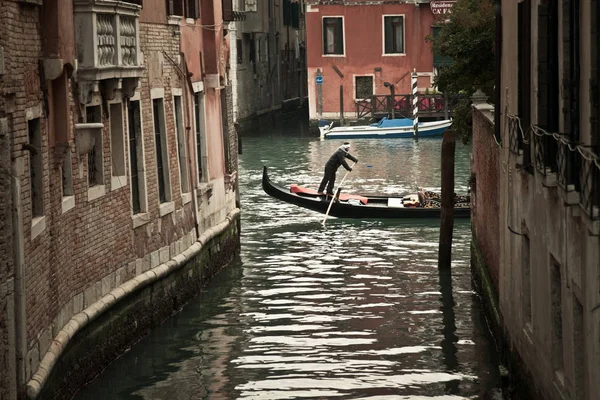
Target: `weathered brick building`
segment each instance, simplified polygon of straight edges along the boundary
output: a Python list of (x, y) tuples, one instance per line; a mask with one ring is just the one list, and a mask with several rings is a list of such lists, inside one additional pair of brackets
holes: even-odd
[[(199, 289), (198, 283), (209, 273), (229, 261), (238, 249), (237, 137), (231, 120), (231, 92), (220, 54), (223, 46), (223, 30), (212, 27), (225, 24), (221, 0), (0, 0), (0, 398), (15, 398), (18, 390), (34, 398), (47, 389), (48, 393), (70, 393)], [(135, 322), (135, 329), (109, 339), (117, 345), (86, 364), (68, 383), (55, 371), (57, 362), (78, 353), (74, 342), (88, 339), (100, 341), (97, 349), (105, 350), (104, 338), (93, 336)], [(143, 298), (149, 304), (156, 302), (152, 319), (143, 307), (122, 307)], [(120, 315), (128, 322), (106, 321), (103, 315), (112, 309), (123, 309)], [(61, 371), (69, 371), (69, 361), (61, 361)]]
[(475, 104), (473, 124), (474, 213), (472, 217), (473, 237), (473, 267), (489, 302), (491, 314), (504, 337), (514, 365), (521, 366), (519, 378), (531, 384), (532, 399), (596, 399), (600, 390), (600, 220), (600, 73), (598, 67), (600, 51), (600, 5), (598, 0), (566, 0), (561, 2), (542, 0), (502, 0), (497, 7), (497, 35), (498, 63), (495, 110), (485, 103)]

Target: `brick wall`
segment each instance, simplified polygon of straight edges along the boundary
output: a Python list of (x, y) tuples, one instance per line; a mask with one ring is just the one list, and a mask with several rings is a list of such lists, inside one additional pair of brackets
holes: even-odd
[(500, 247), (499, 217), (500, 213), (499, 203), (500, 165), (499, 159), (501, 150), (494, 140), (494, 127), (492, 121), (480, 111), (474, 108), (473, 113), (473, 161), (472, 172), (475, 176), (476, 181), (473, 190), (473, 206), (471, 219), (478, 246), (484, 258), (496, 288), (498, 289)]
[[(133, 224), (130, 183), (112, 187), (111, 121), (109, 111), (112, 103), (120, 104), (123, 118), (123, 134), (128, 145), (127, 100), (118, 90), (113, 101), (102, 95), (103, 83), (99, 85), (100, 92), (91, 94), (88, 106), (100, 104), (102, 111), (102, 164), (104, 193), (95, 199), (90, 197), (88, 178), (88, 154), (79, 155), (76, 150), (77, 139), (72, 129), (67, 135), (70, 147), (66, 152), (72, 171), (74, 207), (63, 210), (63, 165), (65, 154), (52, 144), (54, 116), (60, 117), (60, 89), (68, 91), (68, 104), (61, 105), (69, 110), (71, 126), (85, 121), (85, 106), (79, 102), (84, 85), (65, 74), (52, 81), (46, 81), (38, 62), (42, 56), (42, 7), (13, 0), (0, 0), (0, 44), (4, 51), (5, 69), (0, 78), (0, 120), (8, 127), (0, 133), (0, 366), (2, 371), (17, 369), (7, 366), (14, 357), (14, 325), (12, 313), (13, 274), (10, 181), (11, 158), (23, 164), (23, 170), (17, 177), (22, 195), (15, 207), (21, 212), (25, 274), (26, 347), (25, 380), (30, 379), (53, 339), (73, 315), (81, 311), (120, 284), (178, 255), (196, 240), (193, 204), (181, 194), (178, 149), (174, 117), (173, 88), (185, 88), (178, 71), (180, 46), (179, 25), (139, 23), (140, 44), (145, 69), (138, 83), (135, 99), (140, 101), (144, 157), (139, 160), (143, 165), (147, 208), (143, 222)], [(32, 229), (32, 211), (29, 152), (25, 146), (29, 143), (28, 119), (40, 117), (42, 167), (43, 215), (44, 229)], [(155, 133), (152, 96), (163, 98), (172, 209), (161, 211), (158, 189)], [(237, 135), (233, 124), (231, 87), (227, 87), (227, 127), (231, 168), (237, 171)], [(9, 398), (6, 387), (14, 387), (14, 374), (1, 373), (0, 378), (0, 399)], [(229, 204), (212, 202), (211, 211), (226, 212), (232, 210)], [(125, 145), (125, 172), (128, 182), (130, 156)], [(189, 121), (182, 126), (192, 126)]]
[(6, 399), (13, 398), (10, 393), (14, 394), (14, 372), (13, 368), (15, 351), (14, 335), (9, 332), (14, 332), (13, 292), (14, 280), (13, 244), (11, 212), (12, 208), (11, 194), (10, 153), (10, 139), (0, 116), (0, 371), (4, 371), (0, 375), (0, 399)]
[[(192, 229), (194, 225), (192, 204), (189, 203), (182, 207), (181, 185), (180, 180), (177, 142), (175, 131), (173, 95), (172, 88), (182, 88), (183, 84), (173, 63), (177, 63), (179, 52), (179, 36), (173, 33), (179, 26), (140, 23), (140, 40), (142, 52), (149, 57), (144, 61), (152, 71), (151, 75), (148, 70), (140, 80), (139, 90), (142, 104), (142, 117), (144, 136), (144, 146), (146, 157), (145, 165), (148, 203), (148, 211), (152, 222), (142, 227), (136, 229), (134, 243), (136, 255), (139, 257), (157, 249), (167, 243), (171, 243)], [(155, 145), (153, 116), (151, 90), (164, 87), (164, 110), (168, 147), (171, 188), (171, 198), (175, 202), (175, 210), (183, 210), (159, 219), (159, 196)]]
[[(49, 144), (48, 104), (52, 105), (52, 83), (41, 79), (38, 61), (42, 55), (40, 7), (3, 1), (1, 13), (3, 29), (9, 34), (2, 35), (6, 66), (2, 81), (2, 110), (6, 112), (13, 138), (12, 156), (24, 159), (24, 170), (21, 179), (25, 265), (28, 358), (26, 376), (31, 376), (47, 349), (51, 339), (72, 316), (116, 286), (115, 272), (121, 271), (118, 280), (122, 282), (142, 272), (135, 264), (136, 260), (146, 258), (146, 267), (150, 267), (149, 255), (187, 235), (194, 227), (191, 203), (183, 205), (180, 190), (177, 144), (174, 128), (173, 106), (171, 86), (182, 87), (175, 69), (166, 56), (157, 61), (161, 69), (159, 79), (151, 82), (147, 68), (137, 87), (141, 98), (149, 222), (133, 230), (130, 201), (131, 194), (129, 185), (113, 190), (111, 186), (112, 159), (108, 102), (98, 93), (92, 94), (92, 101), (103, 106), (102, 121), (105, 127), (102, 133), (104, 195), (94, 200), (88, 198), (88, 155), (79, 156), (75, 150), (74, 132), (69, 132), (70, 149), (75, 207), (63, 213), (62, 204), (62, 159)], [(150, 84), (164, 89), (165, 120), (168, 144), (170, 181), (175, 211), (162, 217), (159, 213), (153, 117)], [(41, 125), (45, 229), (32, 240), (32, 228), (29, 153), (21, 149), (28, 141), (27, 110), (39, 113)], [(178, 36), (172, 33), (179, 27), (160, 24), (140, 24), (141, 50), (146, 55), (167, 53), (172, 60), (177, 60), (179, 48)], [(77, 81), (66, 79), (65, 84), (69, 87), (72, 122), (84, 122), (85, 108), (79, 105)], [(5, 252), (0, 259), (0, 284), (7, 278)], [(4, 225), (0, 222), (0, 247), (7, 245), (4, 233)], [(127, 115), (126, 101), (122, 102), (122, 113), (125, 120)], [(126, 154), (126, 175), (129, 176), (129, 155)], [(10, 208), (2, 206), (2, 213)]]

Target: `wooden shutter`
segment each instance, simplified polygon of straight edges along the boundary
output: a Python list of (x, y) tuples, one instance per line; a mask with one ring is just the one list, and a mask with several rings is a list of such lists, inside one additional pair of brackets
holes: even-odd
[(589, 93), (591, 109), (591, 115), (590, 119), (591, 127), (592, 143), (595, 144), (597, 151), (600, 155), (600, 68), (597, 67), (600, 60), (600, 51), (597, 46), (600, 46), (600, 29), (597, 24), (600, 24), (600, 0), (591, 0), (591, 36), (590, 40), (591, 54), (591, 64), (590, 93)]
[(563, 61), (562, 92), (562, 97), (563, 103), (562, 108), (562, 112), (565, 130), (568, 132), (570, 129), (570, 56), (570, 0), (563, 0), (562, 5), (562, 29), (563, 51)]
[(234, 19), (233, 7), (232, 0), (222, 0), (222, 6), (223, 20), (226, 22), (233, 21)]
[(548, 121), (548, 77), (548, 50), (549, 46), (548, 27), (548, 6), (545, 4), (540, 4), (538, 7), (538, 88), (537, 109), (538, 113), (537, 124), (547, 129)]

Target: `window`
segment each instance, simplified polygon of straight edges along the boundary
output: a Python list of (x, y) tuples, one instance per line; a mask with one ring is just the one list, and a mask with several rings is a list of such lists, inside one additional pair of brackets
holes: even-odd
[(282, 9), (283, 15), (283, 26), (290, 26), (295, 29), (299, 29), (299, 4), (290, 0), (283, 0), (283, 5)]
[(167, 6), (167, 14), (170, 15), (183, 16), (184, 14), (184, 0), (166, 0)]
[(530, 251), (530, 241), (528, 236), (522, 236), (522, 245), (521, 249), (522, 265), (522, 298), (524, 313), (525, 324), (532, 324), (531, 296), (531, 274)]
[(343, 17), (328, 17), (323, 19), (323, 54), (328, 55), (344, 55), (343, 23)]
[(115, 189), (124, 186), (126, 183), (125, 158), (123, 123), (123, 118), (122, 103), (110, 104), (110, 117), (111, 139), (111, 155), (112, 167), (111, 172), (113, 179), (111, 189)]
[(204, 120), (203, 112), (204, 110), (203, 98), (201, 93), (195, 93), (194, 98), (195, 129), (196, 149), (196, 156), (198, 177), (198, 181), (201, 181), (203, 177), (202, 136), (202, 132)]
[(590, 88), (591, 118), (591, 132), (592, 140), (591, 144), (596, 146), (596, 154), (600, 154), (600, 68), (598, 65), (600, 62), (600, 49), (598, 49), (598, 43), (600, 43), (600, 0), (593, 0), (591, 10), (591, 20), (590, 24), (591, 30), (591, 38), (590, 42), (591, 52), (591, 64), (590, 73), (591, 71)]
[(404, 16), (384, 16), (384, 54), (405, 54), (404, 43)]
[(152, 99), (153, 107), (154, 130), (156, 157), (156, 162), (159, 196), (160, 203), (170, 202), (171, 198), (170, 192), (169, 163), (165, 130), (164, 109), (164, 104), (163, 99)]
[(255, 46), (255, 40), (253, 35), (252, 34), (244, 33), (244, 38), (245, 40), (248, 44), (248, 60), (251, 64), (255, 62), (256, 51)]
[(562, 283), (560, 266), (553, 258), (551, 268), (551, 308), (552, 354), (553, 370), (562, 378), (564, 367), (563, 342), (562, 302)]
[(44, 202), (43, 198), (44, 194), (43, 185), (43, 169), (42, 146), (40, 119), (36, 118), (28, 121), (29, 147), (29, 161), (30, 183), (31, 213), (32, 218), (40, 217), (44, 215)]
[(584, 323), (584, 316), (583, 307), (578, 298), (573, 294), (573, 340), (574, 360), (573, 364), (574, 368), (574, 384), (575, 394), (572, 398), (582, 399), (586, 398), (585, 393), (585, 376), (586, 372), (585, 351), (586, 349)]
[(185, 15), (187, 18), (191, 18), (195, 19), (200, 17), (200, 8), (199, 1), (201, 0), (184, 0), (185, 2)]
[(178, 147), (178, 154), (180, 175), (181, 189), (181, 193), (189, 193), (189, 185), (187, 163), (187, 144), (183, 124), (182, 101), (182, 96), (174, 96), (174, 103), (175, 125)]
[[(537, 97), (538, 109), (538, 125), (550, 132), (558, 132), (560, 111), (559, 67), (558, 34), (558, 4), (554, 0), (546, 4), (539, 4), (538, 9), (538, 66), (537, 70), (538, 84), (538, 93)], [(558, 143), (553, 137), (543, 136), (545, 158), (544, 165), (549, 166), (553, 172), (557, 172), (557, 161)]]
[(243, 47), (241, 38), (236, 40), (237, 59), (237, 61), (238, 64), (243, 64)]
[[(521, 119), (521, 126), (525, 132), (531, 126), (531, 114), (530, 110), (531, 106), (531, 5), (530, 0), (524, 0), (518, 4), (518, 67), (518, 109), (518, 113)], [(529, 144), (523, 142), (523, 138), (519, 134), (519, 148), (523, 148), (523, 164), (526, 171), (533, 173), (531, 161), (531, 150)]]
[(143, 142), (141, 118), (140, 113), (140, 101), (129, 101), (128, 109), (129, 139), (130, 180), (131, 182), (131, 193), (132, 213), (134, 215), (146, 210), (145, 197), (141, 194), (145, 193), (145, 177), (143, 157)]
[(355, 76), (355, 100), (367, 99), (371, 99), (373, 95), (373, 76)]
[[(103, 158), (102, 135), (101, 131), (95, 138), (94, 146), (88, 154), (88, 186), (91, 187), (104, 184), (103, 179)], [(101, 106), (90, 106), (86, 108), (86, 123), (102, 123)]]
[(75, 204), (74, 201), (72, 169), (72, 162), (71, 151), (67, 149), (67, 154), (66, 154), (61, 167), (61, 179), (62, 183), (61, 187), (62, 191), (62, 211), (63, 213), (73, 208)]
[(222, 126), (222, 133), (223, 145), (225, 168), (225, 173), (230, 174), (233, 169), (231, 165), (230, 148), (229, 127), (229, 123), (227, 119), (228, 110), (227, 107), (227, 95), (225, 90), (220, 91)]

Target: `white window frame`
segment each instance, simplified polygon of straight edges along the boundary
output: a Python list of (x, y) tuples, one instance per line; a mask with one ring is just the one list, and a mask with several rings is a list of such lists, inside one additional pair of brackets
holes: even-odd
[[(148, 211), (147, 181), (146, 178), (146, 167), (144, 136), (143, 106), (140, 94), (138, 89), (133, 97), (129, 98), (129, 102), (134, 101), (138, 102), (138, 108), (140, 120), (140, 136), (136, 139), (136, 143), (139, 148), (133, 150), (137, 152), (138, 163), (141, 164), (141, 169), (137, 170), (138, 175), (140, 210), (137, 214), (133, 214), (132, 198), (130, 193), (130, 208), (132, 219), (134, 229), (151, 221)], [(131, 163), (131, 157), (129, 152), (132, 150), (129, 146), (130, 124), (128, 107), (125, 116), (127, 131), (127, 163), (129, 167), (129, 174), (133, 171)], [(134, 183), (129, 175), (129, 182)]]
[[(97, 170), (100, 176), (99, 183), (93, 186), (89, 186), (89, 171), (85, 178), (88, 189), (87, 191), (88, 195), (88, 202), (93, 201), (105, 195), (106, 194), (104, 165), (104, 148), (103, 144), (104, 136), (104, 127), (99, 131), (94, 144), (94, 148), (96, 149), (96, 157), (100, 162), (100, 166)], [(92, 101), (85, 108), (86, 122), (91, 122), (87, 120), (87, 109), (93, 107), (99, 107), (101, 120), (102, 118), (103, 108), (99, 96), (95, 95)]]
[[(38, 236), (46, 229), (46, 217), (45, 213), (47, 208), (45, 202), (45, 184), (43, 174), (41, 180), (42, 187), (41, 190), (43, 214), (38, 216), (33, 216), (33, 204), (30, 204), (31, 218), (31, 240), (35, 239)], [(25, 113), (27, 125), (27, 143), (29, 143), (29, 121), (39, 119), (40, 153), (42, 171), (44, 167), (44, 144), (42, 132), (42, 105), (37, 106), (26, 109)], [(30, 157), (29, 153), (27, 153), (28, 177), (31, 175), (30, 169), (32, 168), (30, 161)], [(29, 188), (30, 192), (31, 188)]]
[(200, 133), (202, 141), (201, 152), (200, 156), (201, 160), (207, 159), (207, 150), (206, 145), (207, 141), (206, 132), (206, 111), (203, 85), (199, 84), (203, 82), (194, 83), (197, 84), (193, 86), (194, 93), (193, 94), (193, 112), (194, 142), (194, 151), (195, 163), (197, 170), (195, 172), (202, 171), (202, 179), (197, 172), (196, 174), (197, 185), (200, 187), (204, 183), (208, 182), (208, 162), (204, 165), (198, 165), (197, 143), (196, 130), (195, 98), (199, 94), (201, 98), (201, 108), (200, 121), (201, 125)]
[(66, 169), (67, 187), (68, 185), (71, 193), (65, 193), (63, 185), (61, 181), (62, 202), (61, 203), (62, 213), (65, 213), (75, 207), (75, 200), (74, 193), (73, 180), (72, 155), (71, 148), (68, 148), (66, 152), (65, 157), (62, 164), (60, 169), (61, 177), (62, 182), (62, 175), (65, 174)]
[[(406, 19), (405, 14), (383, 14), (382, 17), (382, 56), (387, 57), (401, 57), (407, 55), (406, 50)], [(386, 53), (385, 48), (385, 17), (402, 17), (403, 21), (403, 33), (402, 31), (403, 39), (403, 53)]]
[[(347, 42), (345, 32), (345, 17), (342, 15), (323, 15), (321, 22), (321, 38), (322, 46), (321, 57), (346, 57), (346, 43)], [(325, 54), (324, 26), (324, 18), (342, 18), (342, 26), (343, 48), (343, 54)]]
[[(155, 165), (156, 170), (157, 198), (159, 202), (159, 213), (161, 217), (174, 211), (174, 203), (172, 193), (172, 185), (170, 173), (169, 143), (167, 130), (166, 117), (166, 104), (164, 96), (164, 88), (156, 88), (151, 90), (150, 108), (152, 116), (153, 136), (153, 140), (155, 152), (155, 156), (158, 156), (156, 153), (156, 131), (154, 109), (154, 100), (162, 100), (162, 116), (159, 115), (159, 122), (162, 126), (163, 131), (161, 137), (161, 150), (162, 154), (160, 156), (162, 158), (165, 189), (165, 202), (160, 203), (159, 179), (157, 165)], [(157, 158), (155, 157), (155, 163)]]
[[(116, 190), (127, 185), (128, 181), (127, 172), (127, 155), (125, 139), (127, 130), (126, 130), (124, 125), (126, 121), (123, 110), (124, 106), (122, 101), (120, 100), (108, 102), (110, 125), (110, 133), (109, 137), (110, 141), (111, 163), (111, 191)], [(113, 121), (112, 108), (115, 104), (120, 106), (121, 120), (121, 139), (122, 157), (121, 155), (124, 170), (122, 175), (114, 175), (114, 164), (116, 157), (113, 151)]]
[(357, 87), (356, 82), (356, 78), (359, 77), (366, 77), (368, 76), (372, 78), (372, 92), (374, 96), (376, 93), (375, 74), (354, 74), (353, 77), (353, 95), (355, 102), (364, 100), (368, 100), (370, 101), (371, 99), (360, 98), (356, 98), (356, 89)]
[[(184, 113), (183, 92), (181, 88), (172, 88), (173, 120), (176, 136), (178, 168), (178, 172), (180, 179), (180, 193), (182, 198), (182, 202), (184, 205), (191, 202), (192, 186), (189, 177), (189, 165), (188, 136), (186, 135), (184, 119)], [(175, 100), (177, 96), (179, 98), (181, 109), (180, 108), (181, 115), (177, 115), (177, 109), (175, 105)], [(182, 144), (180, 140), (183, 137), (183, 152), (184, 159), (182, 163), (179, 149)], [(187, 185), (187, 191), (184, 191), (183, 178)], [(181, 166), (183, 163), (185, 170), (182, 171)]]

